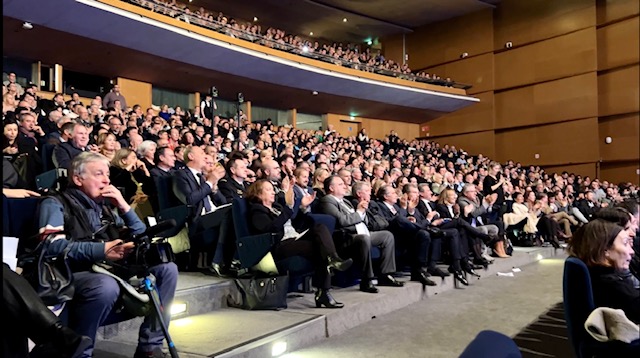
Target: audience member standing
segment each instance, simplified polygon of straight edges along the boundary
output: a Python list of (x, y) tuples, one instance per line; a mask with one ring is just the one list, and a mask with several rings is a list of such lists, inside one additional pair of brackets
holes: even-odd
[(110, 92), (106, 94), (102, 102), (103, 108), (107, 109), (111, 107), (115, 108), (116, 102), (118, 99), (120, 102), (121, 110), (125, 110), (127, 107), (125, 98), (120, 91), (120, 88), (118, 84), (115, 84)]

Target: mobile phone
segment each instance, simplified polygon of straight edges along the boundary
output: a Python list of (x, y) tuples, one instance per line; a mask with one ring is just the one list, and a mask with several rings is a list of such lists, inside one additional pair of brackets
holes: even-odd
[(452, 219), (450, 218), (444, 218), (442, 219), (444, 223), (450, 222)]

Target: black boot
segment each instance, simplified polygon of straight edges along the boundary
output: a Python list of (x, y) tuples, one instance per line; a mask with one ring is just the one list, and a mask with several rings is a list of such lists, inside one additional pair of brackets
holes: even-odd
[(350, 268), (353, 262), (354, 261), (350, 258), (345, 260), (341, 259), (336, 253), (329, 255), (327, 258), (327, 269), (329, 270), (334, 269), (340, 271), (345, 271)]
[(331, 295), (327, 289), (318, 289), (315, 295), (315, 299), (316, 307), (320, 309), (323, 305), (327, 308), (343, 308), (344, 304), (336, 301)]

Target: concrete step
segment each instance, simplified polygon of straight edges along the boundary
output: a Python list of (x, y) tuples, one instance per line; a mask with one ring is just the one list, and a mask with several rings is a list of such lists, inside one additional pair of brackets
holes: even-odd
[[(482, 280), (469, 276), (470, 286), (455, 288), (451, 276), (424, 291), (419, 283), (407, 281), (403, 288), (379, 287), (379, 294), (361, 293), (357, 287), (333, 289), (332, 294), (339, 301), (345, 303), (344, 309), (315, 309), (313, 294), (289, 294), (288, 309), (277, 311), (249, 311), (225, 307), (225, 293), (232, 289), (230, 282), (217, 282), (213, 288), (183, 286), (177, 293), (177, 297), (188, 298), (200, 290), (208, 290), (212, 302), (201, 300), (190, 300), (209, 308), (195, 307), (192, 303), (188, 303), (189, 311), (185, 316), (172, 319), (170, 333), (181, 357), (267, 357), (272, 355), (272, 350), (285, 347), (286, 351), (291, 351), (315, 344), (331, 336), (335, 336), (378, 317), (449, 290), (457, 290), (464, 294), (472, 294), (473, 286), (482, 284)], [(115, 358), (132, 357), (137, 341), (137, 330), (140, 321), (121, 328), (108, 338), (97, 341), (95, 357)], [(521, 268), (544, 258), (552, 257), (561, 252), (550, 247), (534, 247), (530, 248), (517, 248), (511, 258), (497, 259), (486, 271), (478, 270), (483, 277), (511, 272), (513, 268)], [(514, 277), (505, 277), (505, 286)], [(203, 314), (205, 309), (220, 306)], [(409, 277), (402, 277), (398, 279), (406, 281)], [(213, 279), (205, 276), (205, 280)]]

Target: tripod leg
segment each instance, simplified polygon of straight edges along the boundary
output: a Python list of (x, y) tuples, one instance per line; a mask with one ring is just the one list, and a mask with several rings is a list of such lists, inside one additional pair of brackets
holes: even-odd
[(163, 308), (161, 305), (159, 297), (157, 291), (148, 276), (144, 280), (144, 289), (151, 299), (152, 304), (154, 308), (155, 313), (164, 335), (167, 342), (170, 354), (172, 358), (179, 358), (179, 356), (174, 343), (170, 336), (167, 326), (164, 321), (162, 313)]

